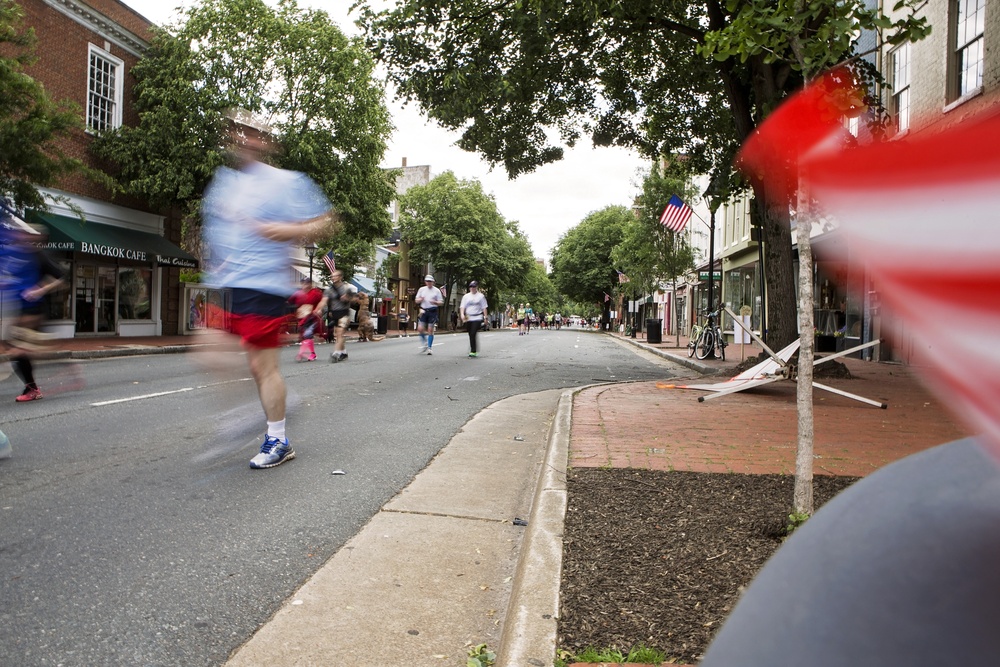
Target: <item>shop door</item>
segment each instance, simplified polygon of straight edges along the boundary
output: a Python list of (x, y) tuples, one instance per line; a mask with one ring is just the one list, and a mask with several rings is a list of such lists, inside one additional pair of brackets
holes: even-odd
[(75, 293), (75, 316), (77, 333), (116, 333), (116, 315), (117, 271), (116, 267), (108, 267), (82, 263), (77, 265)]

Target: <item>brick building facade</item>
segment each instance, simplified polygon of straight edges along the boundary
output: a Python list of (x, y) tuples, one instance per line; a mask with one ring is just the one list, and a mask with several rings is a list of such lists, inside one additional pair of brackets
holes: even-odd
[[(882, 100), (889, 115), (889, 140), (950, 126), (984, 114), (1000, 113), (1000, 0), (930, 0), (919, 9), (932, 28), (930, 35), (921, 41), (896, 47), (882, 44), (889, 35), (863, 34), (859, 41), (859, 51), (873, 51), (865, 57), (881, 71), (889, 85)], [(840, 259), (851, 255), (848, 243), (833, 220), (825, 219), (813, 223), (815, 323), (817, 351), (828, 352), (881, 338), (883, 344), (858, 355), (870, 360), (919, 364), (927, 344), (913, 337), (898, 317), (882, 304), (879, 286), (873, 282), (862, 264)], [(715, 254), (723, 260), (722, 301), (737, 313), (743, 305), (751, 308), (753, 329), (760, 328), (760, 260), (749, 213), (749, 196), (740, 196), (725, 203), (718, 213), (716, 238), (722, 241)], [(894, 0), (869, 0), (870, 8), (879, 7), (894, 19), (900, 19), (905, 8), (893, 14)], [(873, 140), (863, 121), (850, 122), (850, 129), (862, 143)], [(731, 341), (739, 332), (727, 317), (723, 322)], [(695, 298), (687, 308), (691, 317), (695, 308), (708, 306)]]
[[(53, 199), (48, 212), (24, 212), (32, 221), (45, 223), (51, 232), (47, 250), (66, 268), (68, 288), (51, 301), (50, 328), (62, 338), (92, 334), (125, 336), (177, 334), (181, 325), (180, 269), (197, 266), (194, 258), (179, 247), (180, 222), (150, 210), (144, 201), (113, 195), (102, 186), (78, 174), (64, 179), (54, 188), (41, 190), (53, 198), (63, 198), (84, 212), (84, 221), (65, 203)], [(59, 149), (93, 168), (109, 170), (90, 153), (90, 145), (97, 131), (137, 123), (138, 119), (132, 103), (135, 82), (132, 71), (152, 40), (151, 22), (117, 0), (16, 0), (24, 13), (23, 27), (34, 29), (36, 61), (24, 71), (42, 84), (53, 100), (68, 100), (80, 109), (86, 128), (60, 140)]]

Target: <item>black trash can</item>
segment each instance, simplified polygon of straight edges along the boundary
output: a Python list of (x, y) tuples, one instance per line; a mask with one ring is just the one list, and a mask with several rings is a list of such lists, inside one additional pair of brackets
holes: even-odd
[(387, 315), (381, 315), (377, 317), (376, 331), (379, 335), (385, 335), (387, 332), (389, 316)]
[(662, 343), (661, 331), (662, 329), (662, 319), (646, 319), (646, 342), (652, 344), (658, 344)]

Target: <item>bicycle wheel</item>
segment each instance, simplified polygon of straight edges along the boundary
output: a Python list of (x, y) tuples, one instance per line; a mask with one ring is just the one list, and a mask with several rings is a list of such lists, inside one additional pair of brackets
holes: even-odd
[(698, 360), (703, 360), (711, 354), (715, 346), (715, 338), (712, 330), (706, 328), (702, 333), (698, 340), (695, 353)]
[(701, 332), (699, 328), (695, 324), (691, 329), (689, 337), (689, 341), (687, 345), (687, 349), (689, 358), (694, 357), (699, 337)]
[(725, 361), (725, 348), (727, 344), (725, 340), (725, 335), (720, 331), (716, 331), (716, 358)]

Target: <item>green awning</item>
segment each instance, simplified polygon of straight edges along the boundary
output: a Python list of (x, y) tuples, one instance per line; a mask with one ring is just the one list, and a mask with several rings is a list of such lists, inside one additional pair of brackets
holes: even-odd
[(32, 212), (29, 216), (32, 222), (45, 223), (50, 233), (45, 249), (76, 252), (114, 259), (125, 259), (165, 266), (197, 268), (198, 263), (195, 257), (159, 235), (114, 226), (55, 214)]

